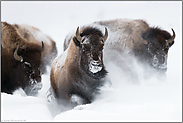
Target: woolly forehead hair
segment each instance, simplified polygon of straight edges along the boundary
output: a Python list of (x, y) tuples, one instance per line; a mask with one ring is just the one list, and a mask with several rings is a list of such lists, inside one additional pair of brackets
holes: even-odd
[(83, 32), (82, 31), (80, 35), (81, 37), (86, 36), (90, 36), (88, 37), (90, 40), (91, 41), (85, 40), (85, 42), (83, 42), (84, 44), (91, 43), (93, 45), (98, 45), (99, 41), (99, 38), (102, 37), (103, 37), (103, 35), (101, 31), (99, 29), (91, 27), (88, 27), (84, 29)]
[(154, 28), (149, 28), (151, 29), (147, 30), (147, 33), (146, 31), (144, 36), (150, 36), (148, 37), (152, 38), (156, 35), (160, 36), (160, 34), (164, 36), (165, 39), (170, 39), (171, 37), (170, 33), (167, 32), (167, 31), (160, 29), (162, 28), (156, 27), (152, 27)]
[(32, 61), (39, 61), (41, 59), (42, 47), (38, 45), (34, 44), (27, 46), (23, 46), (18, 49), (18, 55), (20, 55), (25, 59), (27, 60), (28, 58), (30, 61), (34, 60)]
[(88, 35), (97, 35), (101, 37), (103, 37), (103, 35), (101, 31), (99, 29), (91, 27), (88, 27), (84, 29), (83, 32), (81, 32), (80, 36), (82, 37)]

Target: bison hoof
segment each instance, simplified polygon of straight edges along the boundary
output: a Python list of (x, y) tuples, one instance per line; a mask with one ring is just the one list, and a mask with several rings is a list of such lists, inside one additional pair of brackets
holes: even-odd
[(29, 96), (33, 96), (37, 95), (38, 91), (41, 90), (42, 86), (42, 83), (37, 83), (35, 84), (30, 85), (32, 86), (27, 87), (24, 89), (25, 93)]

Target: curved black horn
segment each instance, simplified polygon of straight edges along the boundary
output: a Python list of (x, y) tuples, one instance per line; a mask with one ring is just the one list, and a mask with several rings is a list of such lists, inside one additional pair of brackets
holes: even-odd
[(105, 33), (103, 37), (105, 43), (106, 39), (107, 41), (108, 33), (107, 28), (105, 26)]
[(173, 33), (173, 35), (168, 41), (168, 43), (172, 43), (174, 41), (175, 37), (175, 33), (173, 29), (174, 28), (171, 28)]
[(18, 46), (14, 52), (14, 58), (18, 61), (22, 62), (23, 61), (23, 57), (19, 56), (18, 56), (17, 52), (19, 48), (19, 44)]
[(81, 42), (81, 37), (79, 33), (79, 27), (77, 27), (76, 33), (76, 37), (79, 42)]
[(45, 42), (41, 41), (42, 45), (42, 51), (43, 51), (45, 47), (44, 48), (44, 43)]

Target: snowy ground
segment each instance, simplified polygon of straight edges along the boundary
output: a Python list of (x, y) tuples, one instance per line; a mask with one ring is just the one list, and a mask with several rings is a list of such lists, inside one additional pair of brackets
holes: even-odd
[[(167, 78), (163, 80), (159, 80), (153, 77), (147, 80), (141, 79), (140, 83), (138, 84), (129, 83), (121, 73), (119, 69), (112, 64), (108, 68), (110, 72), (109, 76), (112, 81), (112, 86), (107, 85), (102, 88), (102, 92), (92, 104), (78, 106), (72, 110), (66, 111), (54, 116), (50, 110), (50, 106), (47, 102), (46, 97), (46, 92), (50, 86), (49, 72), (43, 76), (42, 80), (43, 86), (37, 97), (25, 96), (22, 90), (18, 90), (12, 95), (1, 93), (1, 121), (128, 121), (182, 121), (182, 2), (141, 2), (135, 1), (137, 2), (25, 2), (1, 2), (1, 21), (6, 21), (12, 24), (16, 23), (21, 24), (28, 24), (37, 27), (46, 34), (50, 35), (57, 43), (58, 53), (60, 55), (63, 51), (63, 42), (66, 35), (71, 31), (80, 25), (88, 24), (94, 21), (115, 19), (118, 18), (145, 19), (151, 26), (158, 26), (168, 31), (172, 34), (171, 29), (172, 27), (176, 33), (175, 44), (169, 49)], [(138, 75), (141, 77), (142, 75), (139, 71)], [(50, 67), (48, 67), (48, 71), (50, 71)]]

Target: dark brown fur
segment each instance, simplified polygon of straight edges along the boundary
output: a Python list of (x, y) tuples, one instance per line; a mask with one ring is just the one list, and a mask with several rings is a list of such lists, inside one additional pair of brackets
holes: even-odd
[[(4, 93), (12, 94), (16, 89), (21, 88), (29, 95), (36, 94), (38, 90), (35, 90), (35, 94), (31, 89), (36, 84), (41, 82), (41, 76), (40, 69), (41, 59), (42, 47), (34, 43), (28, 42), (23, 38), (21, 37), (15, 28), (11, 25), (5, 22), (1, 22), (1, 92), (6, 92)], [(22, 62), (15, 60), (13, 53), (19, 44), (19, 48), (17, 53), (18, 55), (23, 57), (23, 62)]]

